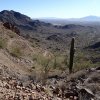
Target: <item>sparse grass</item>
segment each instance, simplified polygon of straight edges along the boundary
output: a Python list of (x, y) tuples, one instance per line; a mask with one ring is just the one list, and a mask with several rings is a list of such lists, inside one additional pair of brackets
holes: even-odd
[(62, 55), (56, 55), (58, 56), (54, 56), (53, 61), (54, 61), (53, 64), (54, 62), (53, 67), (55, 69), (62, 70), (66, 70), (67, 66), (68, 68), (67, 60), (68, 60), (66, 56)]
[(21, 48), (16, 46), (17, 47), (12, 47), (10, 53), (12, 56), (20, 58), (22, 55), (22, 53)]
[[(35, 68), (39, 67), (40, 69), (39, 68), (38, 73), (41, 77), (40, 81), (41, 80), (44, 80), (41, 82), (45, 83), (46, 81), (45, 79), (49, 76), (53, 76), (51, 75), (55, 74), (59, 75), (61, 72), (66, 71), (67, 71), (69, 63), (68, 64), (69, 58), (67, 53), (61, 54), (54, 54), (54, 56), (50, 59), (49, 59), (45, 57), (40, 53), (38, 54), (34, 54), (33, 57), (33, 61), (37, 63), (39, 63), (35, 65)], [(75, 72), (80, 71), (80, 70), (93, 67), (98, 67), (96, 66), (100, 65), (100, 63), (96, 64), (93, 64), (91, 60), (89, 59), (88, 55), (87, 55), (83, 52), (80, 50), (79, 52), (78, 49), (75, 53), (74, 61), (74, 65), (73, 70)], [(39, 75), (35, 76), (38, 77), (38, 76)]]
[(0, 48), (2, 49), (6, 47), (6, 40), (1, 37), (0, 38)]
[[(99, 65), (100, 63), (95, 63), (97, 64), (92, 63), (92, 62), (88, 57), (86, 54), (81, 51), (76, 51), (74, 59), (74, 65), (73, 70), (74, 72), (87, 68), (95, 67)], [(52, 57), (51, 61), (49, 63), (49, 67), (53, 70), (60, 70), (64, 71), (68, 68), (69, 62), (68, 64), (69, 59), (67, 55), (62, 54), (58, 54), (58, 55)], [(42, 69), (45, 65), (46, 64), (43, 64), (47, 62), (45, 57), (44, 57), (40, 54), (36, 55), (34, 55), (33, 58), (33, 60), (38, 62), (38, 65), (39, 63), (42, 67)]]
[(92, 62), (90, 61), (79, 61), (75, 63), (74, 66), (74, 71), (78, 71), (82, 69), (89, 68), (92, 66)]
[(92, 61), (87, 58), (83, 52), (77, 52), (74, 59), (74, 71), (78, 71), (82, 69), (93, 67), (93, 65)]
[(16, 35), (16, 33), (12, 32), (11, 32), (8, 34), (10, 38), (14, 38)]

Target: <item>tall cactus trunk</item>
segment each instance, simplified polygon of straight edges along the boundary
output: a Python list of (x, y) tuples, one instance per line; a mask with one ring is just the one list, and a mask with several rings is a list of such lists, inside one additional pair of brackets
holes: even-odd
[(71, 41), (70, 53), (69, 66), (69, 73), (72, 73), (73, 64), (74, 56), (75, 49), (74, 48), (74, 43), (75, 39), (73, 37)]

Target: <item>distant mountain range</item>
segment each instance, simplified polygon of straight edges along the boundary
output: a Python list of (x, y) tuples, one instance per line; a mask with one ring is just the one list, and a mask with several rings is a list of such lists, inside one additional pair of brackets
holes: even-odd
[(100, 17), (99, 16), (95, 16), (91, 15), (90, 16), (86, 16), (81, 18), (62, 18), (50, 17), (38, 18), (37, 19), (50, 20), (61, 20), (74, 21), (100, 21)]
[(67, 20), (76, 21), (100, 21), (100, 17), (96, 16), (88, 16), (80, 18), (67, 19)]
[(92, 16), (88, 16), (80, 18), (59, 18), (53, 17), (49, 17), (45, 18), (47, 17), (43, 18), (37, 18), (42, 21), (47, 22), (54, 24), (61, 24), (59, 25), (63, 24), (67, 24), (65, 23), (71, 24), (76, 23), (80, 24), (78, 23), (93, 23), (98, 22), (99, 24), (100, 20), (100, 17), (99, 16), (95, 16), (91, 15)]

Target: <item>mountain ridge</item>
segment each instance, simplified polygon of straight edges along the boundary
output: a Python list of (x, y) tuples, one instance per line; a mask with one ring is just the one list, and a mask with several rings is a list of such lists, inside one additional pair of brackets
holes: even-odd
[(68, 20), (73, 21), (77, 20), (75, 21), (81, 20), (85, 20), (83, 21), (88, 20), (92, 20), (90, 21), (95, 20), (99, 20), (100, 22), (100, 16), (91, 15), (87, 16), (86, 16), (78, 18), (73, 18), (75, 17), (71, 18), (63, 18), (51, 17), (46, 17), (34, 18), (32, 19), (41, 19), (39, 20), (43, 19), (47, 20), (45, 19), (49, 20), (47, 19), (58, 20), (56, 19), (61, 20), (65, 20), (70, 21)]
[[(20, 31), (20, 35), (26, 38), (27, 39), (31, 39), (35, 41), (41, 46), (44, 48), (52, 48), (56, 50), (65, 50), (66, 46), (68, 48), (70, 39), (71, 39), (74, 35), (77, 39), (78, 37), (77, 42), (79, 42), (77, 46), (78, 47), (82, 46), (81, 45), (79, 41), (81, 41), (81, 38), (83, 38), (83, 41), (89, 41), (90, 44), (92, 41), (91, 37), (92, 38), (96, 36), (99, 32), (99, 29), (98, 31), (93, 27), (92, 26), (88, 26), (72, 24), (68, 24), (68, 23), (65, 25), (54, 25), (50, 23), (41, 21), (42, 20), (34, 20), (27, 16), (15, 11), (11, 10), (12, 11), (5, 10), (0, 12), (0, 21), (4, 22), (8, 22), (13, 24), (18, 27), (19, 31)], [(90, 40), (86, 39), (86, 37), (89, 37)], [(97, 31), (97, 33), (95, 34), (94, 35), (95, 31)], [(84, 44), (85, 47), (85, 44), (86, 43), (82, 43), (82, 45)], [(90, 34), (94, 36), (92, 37), (90, 35)], [(82, 33), (84, 33), (84, 35), (83, 35)], [(84, 36), (84, 38), (82, 37)], [(66, 41), (66, 45), (65, 43)]]
[(98, 25), (96, 24), (100, 25), (100, 16), (96, 16), (90, 15), (91, 16), (87, 16), (79, 18), (58, 18), (54, 17), (56, 18), (51, 17), (43, 18), (37, 18), (38, 20), (46, 22), (51, 23), (54, 25), (63, 25), (70, 24), (74, 24), (79, 25), (77, 24), (84, 25)]

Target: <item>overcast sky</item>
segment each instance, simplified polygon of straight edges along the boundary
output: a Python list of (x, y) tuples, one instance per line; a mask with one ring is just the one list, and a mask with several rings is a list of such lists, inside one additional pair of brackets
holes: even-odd
[(14, 10), (22, 13), (31, 17), (32, 18), (50, 17), (65, 18), (78, 18), (90, 15), (100, 16), (100, 0), (0, 0), (0, 11), (5, 10)]

